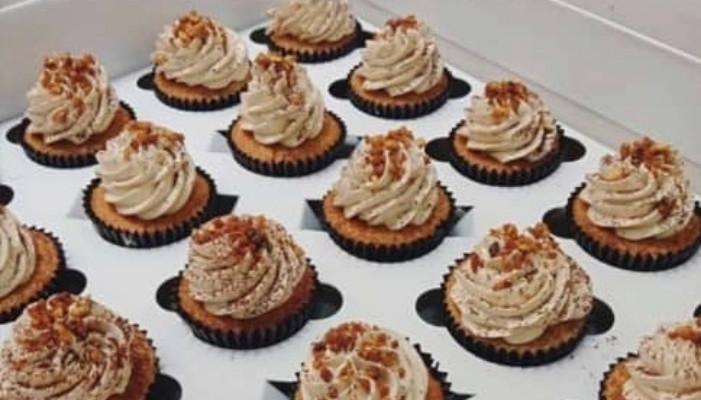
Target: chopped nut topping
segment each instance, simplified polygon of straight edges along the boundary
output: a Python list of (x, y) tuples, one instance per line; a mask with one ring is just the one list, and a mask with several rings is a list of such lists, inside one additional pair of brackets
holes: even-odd
[(184, 141), (184, 137), (183, 135), (145, 121), (131, 121), (124, 127), (131, 135), (131, 140), (129, 146), (125, 151), (127, 151), (127, 158), (134, 152), (138, 151), (140, 149), (155, 145), (160, 141), (164, 141), (166, 143), (183, 145)]
[[(419, 144), (414, 138), (413, 133), (404, 126), (396, 130), (393, 130), (384, 135), (367, 136), (365, 140), (368, 145), (368, 153), (366, 156), (366, 161), (372, 168), (372, 177), (379, 178), (385, 173), (385, 168), (388, 168), (388, 172), (392, 180), (399, 180), (405, 171), (405, 167), (406, 155), (403, 149), (412, 145), (412, 143)], [(384, 157), (387, 157), (389, 162), (387, 164)]]
[[(50, 93), (57, 96), (65, 93), (72, 99), (77, 99), (81, 101), (83, 96), (93, 88), (92, 81), (99, 71), (98, 66), (93, 56), (88, 54), (79, 56), (72, 56), (66, 52), (61, 54), (54, 54), (45, 58), (39, 80), (39, 84)], [(58, 115), (54, 114), (55, 121), (60, 123), (65, 121), (66, 114)]]
[(493, 107), (492, 118), (497, 121), (501, 121), (510, 114), (510, 110), (517, 111), (520, 104), (528, 98), (529, 92), (527, 88), (522, 83), (513, 81), (492, 81), (487, 84), (485, 88), (485, 95)]
[(213, 21), (209, 18), (201, 15), (193, 10), (186, 15), (178, 19), (175, 24), (174, 35), (183, 42), (187, 44), (196, 39), (206, 39), (209, 34), (217, 29)]
[(415, 15), (409, 15), (405, 17), (398, 17), (391, 19), (386, 22), (386, 26), (390, 27), (394, 31), (405, 29), (409, 29), (418, 28), (419, 22)]
[[(531, 263), (526, 255), (534, 253), (540, 253), (549, 259), (555, 259), (560, 252), (559, 246), (552, 237), (549, 230), (546, 225), (542, 223), (538, 223), (533, 227), (527, 229), (528, 234), (520, 233), (514, 224), (506, 224), (499, 228), (490, 230), (490, 236), (497, 240), (490, 245), (488, 252), (491, 257), (501, 257), (504, 261), (499, 265), (502, 271), (507, 272), (531, 266)], [(483, 261), (476, 253), (472, 253), (469, 258), (470, 267), (474, 273), (483, 266)], [(507, 287), (499, 287), (503, 289)]]
[(696, 346), (701, 346), (701, 332), (688, 325), (684, 325), (679, 327), (672, 331), (667, 333), (670, 339), (678, 339), (687, 340), (693, 342)]
[(619, 153), (622, 160), (630, 159), (633, 164), (637, 166), (643, 164), (647, 166), (653, 173), (662, 172), (672, 172), (679, 168), (679, 164), (677, 160), (677, 152), (672, 149), (670, 145), (656, 142), (647, 136), (631, 143), (624, 143), (620, 146)]
[(219, 217), (212, 220), (194, 231), (192, 235), (192, 241), (196, 244), (205, 244), (219, 238), (225, 238), (230, 245), (235, 257), (242, 257), (248, 253), (257, 254), (259, 249), (268, 245), (266, 235), (263, 233), (267, 226), (267, 221), (263, 216), (248, 217), (246, 216), (242, 217), (231, 215)]

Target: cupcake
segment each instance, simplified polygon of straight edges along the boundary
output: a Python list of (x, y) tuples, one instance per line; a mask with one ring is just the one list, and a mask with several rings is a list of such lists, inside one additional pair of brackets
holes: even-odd
[(413, 346), (407, 339), (396, 333), (384, 328), (359, 322), (348, 322), (333, 328), (326, 332), (319, 340), (312, 344), (311, 353), (298, 376), (299, 382), (292, 400), (341, 399), (392, 399), (415, 400), (442, 400), (450, 398), (444, 373), (438, 373), (428, 355), (420, 353), (417, 346)]
[(95, 154), (104, 148), (107, 141), (118, 135), (124, 125), (134, 118), (133, 111), (124, 104), (120, 104), (114, 89), (110, 84), (105, 69), (92, 55), (73, 55), (64, 53), (50, 55), (44, 59), (38, 82), (27, 94), (29, 105), (26, 112), (27, 124), (21, 139), (22, 146), (29, 158), (36, 162), (50, 167), (67, 168), (87, 166), (96, 163)]
[(46, 296), (54, 289), (58, 275), (65, 267), (65, 260), (62, 247), (58, 240), (49, 233), (37, 228), (22, 226), (6, 207), (0, 206), (0, 323), (7, 322), (17, 317), (25, 306), (38, 298)]
[(642, 340), (638, 354), (631, 354), (626, 358), (619, 359), (617, 363), (613, 364), (601, 383), (600, 400), (645, 400), (649, 399), (674, 400), (694, 400), (701, 399), (701, 317), (696, 319), (659, 328), (655, 334)]
[(320, 170), (334, 161), (337, 151), (343, 143), (346, 134), (343, 122), (334, 114), (325, 109), (323, 97), (317, 88), (311, 82), (305, 68), (295, 62), (293, 57), (262, 53), (257, 56), (252, 70), (253, 78), (246, 92), (242, 94), (242, 104), (239, 118), (232, 124), (229, 134), (229, 144), (236, 160), (247, 169), (260, 174), (276, 176), (296, 176), (308, 174)]
[(228, 215), (213, 219), (194, 231), (190, 239), (187, 265), (179, 281), (177, 297), (177, 308), (179, 313), (190, 326), (197, 337), (216, 346), (241, 349), (257, 348), (271, 345), (287, 338), (302, 328), (309, 318), (314, 294), (317, 285), (316, 272), (302, 250), (287, 231), (278, 223), (260, 216), (240, 216)]
[(544, 224), (539, 224), (522, 232), (510, 224), (494, 229), (454, 266), (446, 277), (443, 287), (445, 305), (448, 317), (448, 326), (451, 333), (467, 350), (484, 359), (501, 364), (527, 366), (545, 364), (556, 360), (571, 352), (583, 336), (587, 319), (593, 308), (592, 289), (588, 275), (573, 259), (564, 254)]
[(118, 137), (108, 142), (106, 149), (97, 154), (99, 164), (96, 172), (97, 176), (86, 189), (83, 203), (86, 213), (106, 240), (122, 246), (133, 247), (153, 247), (173, 242), (189, 235), (191, 229), (210, 218), (214, 211), (216, 192), (213, 181), (202, 171), (196, 168), (185, 148), (183, 135), (144, 121), (135, 121), (126, 125)]
[(166, 26), (156, 42), (156, 49), (151, 57), (154, 64), (153, 86), (159, 99), (168, 105), (176, 108), (188, 110), (212, 110), (224, 108), (238, 103), (240, 94), (245, 88), (250, 79), (249, 64), (245, 43), (234, 31), (222, 26), (215, 20), (192, 11), (170, 25)]
[(348, 80), (350, 98), (353, 104), (366, 113), (385, 118), (414, 118), (430, 113), (441, 106), (447, 101), (451, 77), (445, 68), (434, 37), (428, 26), (413, 16), (389, 20), (383, 29), (371, 39), (366, 42), (366, 48), (363, 52), (361, 64), (351, 71)]
[(347, 0), (281, 0), (276, 8), (270, 11), (271, 20), (266, 29), (269, 47), (273, 50), (288, 55), (294, 55), (302, 62), (322, 62), (339, 58), (353, 50), (361, 39), (361, 30), (359, 25), (349, 8)]
[(449, 192), (439, 184), (434, 167), (424, 152), (424, 141), (416, 139), (408, 129), (403, 127), (383, 135), (368, 136), (359, 145), (342, 171), (340, 178), (323, 199), (322, 219), (333, 240), (340, 246), (355, 256), (377, 261), (400, 261), (418, 257), (428, 252), (440, 244), (447, 233), (455, 211), (454, 202)]
[(562, 134), (550, 112), (536, 94), (528, 90), (522, 83), (510, 81), (495, 81), (487, 83), (483, 96), (473, 96), (471, 104), (466, 110), (466, 118), (451, 133), (452, 164), (463, 174), (477, 181), (491, 185), (509, 186), (524, 185), (540, 180), (550, 174), (561, 164), (561, 142)]
[(11, 335), (5, 342), (0, 352), (0, 399), (74, 399), (145, 400), (157, 375), (157, 361), (155, 351), (145, 333), (89, 298), (74, 296), (68, 293), (61, 293), (31, 304), (14, 324)]
[(656, 142), (648, 137), (629, 143), (624, 143), (617, 154), (607, 155), (601, 159), (599, 170), (586, 176), (586, 183), (573, 194), (568, 203), (567, 212), (572, 222), (577, 242), (588, 252), (599, 259), (615, 266), (631, 270), (648, 271), (670, 268), (683, 263), (697, 251), (701, 242), (701, 213), (695, 204), (694, 195), (683, 169), (683, 163), (678, 153), (668, 145)]

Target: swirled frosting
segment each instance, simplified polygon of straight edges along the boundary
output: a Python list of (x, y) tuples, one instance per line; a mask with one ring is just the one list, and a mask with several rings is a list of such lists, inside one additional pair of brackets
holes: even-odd
[(34, 272), (36, 265), (36, 252), (30, 231), (25, 227), (21, 225), (8, 209), (0, 206), (0, 299), (6, 296), (30, 279)]
[(229, 215), (213, 219), (194, 231), (190, 242), (187, 267), (184, 274), (192, 298), (203, 303), (206, 310), (215, 315), (226, 316), (237, 319), (250, 319), (261, 315), (279, 306), (289, 299), (303, 276), (308, 264), (303, 251), (295, 242), (282, 225), (261, 216), (238, 216)]
[(425, 400), (428, 389), (429, 374), (427, 368), (417, 350), (404, 338), (393, 331), (363, 323), (352, 322), (342, 324), (330, 330), (319, 340), (313, 344), (311, 356), (304, 364), (299, 377), (299, 392), (302, 400), (332, 399), (343, 400), (377, 400), (388, 399)]
[(623, 388), (623, 396), (625, 400), (701, 400), (701, 318), (690, 321), (662, 327), (653, 335), (643, 340), (639, 350), (638, 356), (626, 362), (626, 366), (630, 376)]
[(184, 146), (184, 139), (182, 135), (154, 125), (148, 122), (134, 121), (126, 125), (120, 135), (108, 142), (105, 150), (98, 152), (97, 159), (99, 164), (96, 172), (101, 181), (100, 185), (105, 191), (105, 200), (114, 206), (118, 213), (125, 216), (135, 216), (143, 220), (150, 220), (175, 213), (183, 207), (189, 199), (193, 189), (197, 173), (194, 164)]
[(430, 217), (438, 201), (439, 189), (435, 170), (423, 149), (423, 142), (415, 138), (410, 131), (403, 127), (387, 134), (367, 137), (355, 150), (334, 186), (334, 205), (343, 208), (345, 218), (358, 218), (371, 225), (381, 225), (393, 230), (398, 230), (410, 225), (421, 225)]
[(282, 0), (278, 6), (269, 12), (272, 18), (267, 28), (267, 34), (288, 35), (310, 43), (330, 42), (337, 42), (355, 32), (356, 21), (350, 10), (347, 0)]
[(466, 110), (465, 123), (456, 133), (468, 139), (466, 145), (468, 149), (482, 152), (502, 163), (506, 163), (518, 160), (524, 160), (532, 162), (538, 161), (551, 151), (556, 144), (557, 133), (554, 119), (539, 97), (519, 82), (506, 81), (487, 83), (484, 96), (473, 96), (471, 104)]
[(435, 39), (428, 26), (413, 16), (389, 20), (383, 30), (372, 39), (366, 42), (366, 48), (362, 54), (362, 65), (356, 70), (360, 76), (365, 78), (362, 85), (364, 90), (382, 90), (394, 97), (412, 93), (420, 94), (426, 92), (435, 86), (442, 78), (444, 67)]
[(221, 89), (236, 81), (242, 81), (248, 76), (249, 64), (245, 43), (235, 32), (222, 26), (215, 20), (192, 11), (164, 28), (157, 41), (155, 50), (151, 57), (155, 65), (155, 72), (163, 74), (168, 79), (191, 86), (203, 86), (209, 89)]
[(319, 90), (312, 84), (304, 67), (296, 63), (292, 57), (284, 57), (274, 54), (261, 53), (257, 56), (252, 73), (253, 77), (246, 92), (241, 95), (242, 103), (240, 116), (243, 129), (252, 133), (257, 142), (267, 145), (279, 144), (286, 147), (297, 147), (305, 141), (317, 137), (322, 130), (324, 118), (324, 102)]
[(27, 308), (13, 326), (11, 337), (6, 341), (0, 353), (0, 398), (11, 400), (38, 399), (93, 400), (106, 400), (112, 396), (124, 393), (132, 374), (131, 350), (130, 345), (133, 328), (110, 311), (88, 298), (74, 296), (68, 293), (62, 293), (34, 303)]
[(119, 107), (119, 101), (103, 67), (90, 55), (53, 54), (45, 58), (38, 82), (27, 94), (29, 104), (26, 115), (30, 122), (26, 132), (41, 135), (46, 144), (65, 141), (75, 144), (85, 143), (91, 136), (104, 132), (110, 125)]
[(574, 261), (563, 253), (543, 223), (520, 233), (514, 225), (507, 224), (499, 228), (491, 230), (488, 236), (475, 246), (471, 254), (453, 270), (454, 282), (447, 294), (448, 298), (460, 310), (461, 319), (460, 324), (476, 337), (499, 338), (513, 344), (527, 343), (540, 337), (548, 327), (566, 321), (584, 319), (592, 309), (592, 290), (588, 276)]
[(694, 198), (689, 181), (684, 175), (683, 162), (677, 152), (668, 145), (655, 142), (648, 137), (629, 143), (623, 143), (618, 154), (602, 157), (598, 172), (586, 175), (586, 185), (579, 197), (590, 205), (587, 214), (592, 223), (603, 228), (611, 228), (619, 236), (628, 240), (638, 240), (669, 237), (684, 229), (694, 213)]

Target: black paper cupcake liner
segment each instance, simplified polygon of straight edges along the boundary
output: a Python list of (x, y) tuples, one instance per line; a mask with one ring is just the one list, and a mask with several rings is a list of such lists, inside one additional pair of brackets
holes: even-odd
[(100, 178), (93, 179), (84, 191), (83, 200), (83, 207), (88, 218), (92, 221), (95, 228), (103, 239), (117, 245), (132, 248), (151, 248), (175, 242), (188, 236), (194, 228), (213, 217), (215, 213), (217, 195), (215, 183), (209, 175), (197, 166), (197, 174), (206, 180), (209, 188), (210, 197), (202, 210), (187, 220), (183, 221), (167, 230), (152, 232), (139, 232), (126, 230), (115, 227), (97, 217), (90, 205), (93, 191), (100, 185)]
[[(584, 232), (575, 222), (573, 216), (573, 203), (586, 185), (582, 184), (573, 191), (568, 200), (565, 212), (567, 220), (570, 221), (571, 232), (578, 245), (588, 253), (599, 260), (612, 266), (627, 270), (641, 272), (650, 272), (661, 271), (673, 268), (680, 265), (692, 257), (698, 250), (701, 245), (701, 234), (688, 246), (676, 252), (672, 252), (657, 256), (628, 253), (621, 249), (615, 248), (599, 243)], [(696, 218), (701, 218), (701, 207), (697, 201), (694, 212)]]
[[(37, 163), (49, 167), (65, 169), (85, 167), (96, 164), (97, 160), (95, 154), (78, 154), (65, 156), (61, 156), (43, 152), (33, 148), (25, 141), (26, 133), (26, 129), (30, 123), (29, 119), (25, 118), (20, 122), (21, 135), (19, 144), (20, 144), (28, 158)], [(132, 107), (123, 101), (120, 101), (120, 105), (129, 115), (131, 119), (135, 119), (136, 115)]]
[[(448, 374), (445, 372), (439, 369), (439, 363), (435, 361), (433, 357), (430, 353), (423, 351), (419, 344), (413, 344), (414, 347), (421, 358), (431, 377), (438, 381), (440, 384), (443, 396), (442, 398), (446, 400), (465, 400), (473, 395), (463, 395), (454, 393), (450, 391), (452, 384), (448, 380)], [(299, 371), (296, 374), (296, 380), (290, 384), (286, 384), (282, 394), (286, 395), (290, 400), (296, 400), (296, 396), (299, 383)]]
[(320, 213), (319, 219), (323, 226), (329, 234), (331, 238), (336, 244), (347, 252), (357, 257), (373, 261), (384, 262), (397, 262), (410, 260), (419, 257), (428, 253), (440, 245), (452, 226), (456, 217), (456, 211), (455, 200), (451, 192), (444, 186), (439, 183), (439, 188), (447, 195), (450, 205), (450, 211), (448, 217), (439, 224), (435, 232), (427, 238), (423, 238), (410, 243), (391, 246), (370, 244), (357, 241), (351, 238), (346, 237), (332, 227), (327, 221), (323, 212)]
[(605, 391), (609, 377), (613, 372), (617, 366), (626, 361), (634, 357), (637, 357), (637, 354), (633, 353), (629, 353), (626, 357), (619, 357), (614, 363), (610, 364), (607, 370), (604, 374), (602, 379), (599, 385), (599, 400), (612, 400), (614, 399), (607, 399), (605, 395)]
[(296, 162), (273, 163), (261, 161), (249, 156), (237, 148), (233, 140), (231, 133), (235, 124), (239, 122), (239, 118), (235, 119), (229, 127), (227, 134), (227, 142), (232, 152), (234, 159), (242, 166), (249, 171), (263, 175), (278, 177), (297, 177), (311, 174), (323, 169), (332, 163), (338, 158), (338, 154), (344, 143), (347, 133), (346, 126), (342, 119), (332, 112), (327, 110), (325, 112), (340, 125), (341, 134), (337, 142), (332, 145), (328, 150), (317, 156), (306, 160), (300, 160)]
[(452, 129), (449, 135), (450, 154), (449, 159), (450, 164), (459, 172), (463, 175), (469, 178), (482, 183), (495, 186), (518, 186), (527, 185), (542, 180), (554, 172), (560, 165), (562, 161), (562, 143), (564, 136), (564, 131), (558, 124), (556, 127), (559, 138), (560, 146), (560, 150), (555, 154), (551, 155), (536, 163), (528, 169), (514, 172), (500, 172), (484, 168), (483, 166), (472, 164), (458, 155), (454, 148), (454, 137), (465, 122), (461, 121)]
[(586, 333), (586, 325), (582, 327), (575, 337), (546, 350), (520, 352), (501, 349), (484, 342), (478, 340), (464, 333), (459, 324), (448, 311), (446, 285), (447, 281), (455, 266), (451, 266), (448, 273), (444, 275), (444, 279), (441, 285), (446, 321), (446, 327), (453, 338), (464, 348), (471, 353), (487, 361), (503, 365), (527, 367), (532, 366), (539, 366), (556, 361), (568, 355), (575, 349)]
[[(307, 304), (303, 305), (300, 311), (279, 322), (272, 328), (260, 329), (249, 332), (237, 334), (209, 328), (191, 317), (181, 308), (178, 299), (178, 287), (183, 275), (179, 274), (177, 278), (169, 288), (169, 292), (165, 295), (169, 297), (169, 303), (175, 306), (175, 311), (188, 326), (196, 337), (205, 342), (221, 348), (245, 350), (246, 349), (255, 349), (270, 346), (285, 340), (292, 336), (304, 327), (310, 318), (314, 304), (313, 292)], [(316, 291), (320, 284), (315, 267), (308, 259), (308, 266), (312, 271)]]
[(67, 270), (65, 253), (62, 245), (58, 238), (51, 233), (41, 228), (30, 226), (29, 230), (43, 235), (51, 240), (55, 247), (58, 258), (58, 266), (54, 274), (44, 287), (28, 300), (22, 304), (0, 313), (0, 324), (6, 323), (14, 320), (21, 314), (26, 306), (40, 299), (45, 298), (59, 291), (58, 283), (61, 275)]
[(347, 76), (348, 88), (348, 98), (355, 107), (366, 113), (377, 117), (389, 119), (410, 119), (415, 118), (429, 114), (444, 105), (450, 96), (450, 86), (454, 79), (449, 70), (445, 68), (443, 73), (447, 76), (449, 83), (444, 91), (434, 98), (428, 99), (416, 104), (408, 105), (401, 105), (379, 104), (363, 98), (355, 93), (350, 85), (351, 77), (360, 64), (354, 67)]
[(160, 88), (154, 83), (151, 87), (159, 100), (166, 105), (180, 110), (191, 111), (212, 111), (227, 108), (235, 105), (240, 102), (240, 94), (246, 90), (247, 85), (241, 88), (238, 92), (227, 95), (201, 101), (182, 99), (168, 94), (160, 90)]
[(356, 49), (356, 48), (364, 46), (364, 36), (360, 23), (356, 22), (356, 27), (354, 33), (355, 38), (346, 45), (333, 49), (328, 49), (311, 52), (303, 50), (296, 50), (283, 47), (280, 46), (275, 43), (272, 38), (266, 35), (266, 39), (269, 50), (285, 55), (294, 55), (298, 61), (304, 63), (320, 63), (334, 60), (342, 57)]

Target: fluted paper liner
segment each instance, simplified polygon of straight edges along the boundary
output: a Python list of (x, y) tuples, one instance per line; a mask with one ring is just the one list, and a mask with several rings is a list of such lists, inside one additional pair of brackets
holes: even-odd
[[(636, 255), (626, 252), (622, 249), (615, 248), (599, 243), (593, 238), (589, 237), (574, 221), (572, 208), (575, 200), (586, 185), (582, 184), (573, 191), (570, 196), (566, 208), (566, 215), (567, 219), (570, 223), (571, 230), (574, 238), (581, 248), (594, 257), (612, 266), (627, 270), (642, 272), (650, 272), (666, 270), (680, 265), (686, 261), (694, 255), (701, 245), (701, 234), (689, 245), (676, 252), (671, 252), (657, 256), (641, 254)], [(701, 207), (697, 201), (694, 212), (697, 219), (701, 216)]]
[(216, 214), (217, 195), (215, 183), (209, 175), (198, 167), (196, 172), (206, 180), (209, 187), (210, 197), (202, 210), (190, 218), (166, 230), (150, 232), (142, 232), (130, 231), (118, 228), (98, 218), (90, 206), (92, 193), (100, 184), (100, 178), (93, 179), (84, 191), (83, 200), (83, 207), (87, 216), (93, 223), (100, 236), (112, 243), (120, 246), (134, 248), (150, 248), (164, 245), (175, 242), (188, 236), (193, 228), (210, 219)]
[[(166, 105), (178, 109), (188, 111), (212, 111), (227, 108), (235, 105), (240, 102), (240, 94), (246, 90), (247, 85), (243, 86), (240, 90), (234, 93), (205, 100), (198, 100), (182, 99), (168, 94), (160, 90), (158, 86), (152, 83), (151, 87), (159, 100)], [(153, 76), (153, 72), (150, 74)]]
[(615, 362), (610, 364), (608, 370), (604, 374), (602, 379), (599, 385), (599, 400), (613, 400), (615, 399), (610, 399), (605, 396), (605, 391), (609, 377), (612, 374), (616, 367), (632, 358), (637, 357), (637, 354), (633, 353), (629, 353), (626, 357), (619, 357)]
[(270, 50), (285, 55), (292, 55), (296, 57), (299, 62), (306, 63), (321, 63), (334, 60), (342, 57), (356, 49), (364, 46), (364, 35), (360, 23), (356, 22), (354, 34), (355, 38), (345, 45), (332, 49), (321, 49), (317, 51), (298, 50), (280, 46), (269, 36), (265, 33), (265, 41)]

